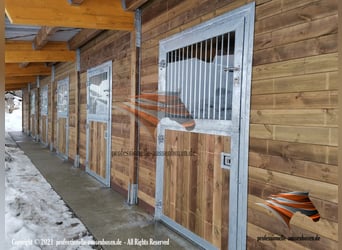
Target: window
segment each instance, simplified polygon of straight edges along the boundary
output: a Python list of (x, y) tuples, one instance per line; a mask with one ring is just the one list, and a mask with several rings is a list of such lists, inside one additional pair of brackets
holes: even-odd
[(34, 115), (35, 113), (35, 92), (31, 92), (30, 99), (30, 109), (31, 115)]
[[(166, 56), (167, 60), (166, 80), (166, 94), (177, 94), (188, 111), (194, 119), (225, 120), (231, 120), (232, 108), (233, 67), (234, 63), (234, 50), (235, 32), (234, 31), (200, 41), (184, 47), (168, 52)], [(168, 117), (174, 117), (181, 114), (182, 110), (179, 108), (179, 112)], [(175, 112), (166, 111), (167, 115)], [(173, 107), (176, 105), (169, 105)]]
[(103, 72), (89, 77), (89, 114), (96, 115), (108, 115), (109, 85), (108, 72)]
[(46, 84), (45, 86), (41, 88), (41, 93), (40, 98), (41, 96), (40, 105), (41, 111), (41, 115), (47, 115), (48, 113), (48, 87)]
[(69, 93), (69, 80), (67, 77), (66, 79), (59, 81), (58, 80), (57, 89), (57, 112), (58, 116), (67, 116), (68, 112)]
[(110, 113), (111, 101), (111, 74), (112, 61), (105, 63), (88, 70), (87, 73), (87, 117), (92, 120), (96, 120), (101, 121), (107, 120)]

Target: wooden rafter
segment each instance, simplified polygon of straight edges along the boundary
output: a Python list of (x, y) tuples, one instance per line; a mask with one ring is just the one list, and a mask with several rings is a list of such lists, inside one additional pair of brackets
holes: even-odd
[(51, 27), (43, 26), (39, 31), (33, 41), (33, 43), (32, 45), (34, 49), (39, 50), (43, 48), (48, 42), (49, 37), (55, 33), (58, 29), (57, 27)]
[(84, 0), (68, 0), (68, 3), (72, 5), (78, 5), (82, 4)]
[(80, 6), (72, 6), (67, 1), (45, 0), (44, 1), (38, 0), (25, 1), (18, 0), (5, 1), (5, 10), (8, 17), (12, 23), (17, 24), (48, 26), (83, 28), (97, 29), (126, 30), (132, 31), (134, 28), (134, 13), (123, 11), (121, 4), (121, 0), (96, 0), (84, 1)]
[(102, 30), (88, 29), (83, 29), (78, 33), (71, 39), (70, 39), (68, 43), (71, 50), (75, 50), (75, 49), (79, 48), (98, 35), (102, 32)]
[(19, 65), (15, 63), (7, 63), (5, 66), (5, 73), (6, 77), (19, 76), (27, 76), (46, 75), (50, 75), (51, 73), (51, 68), (46, 66), (44, 63), (32, 63), (27, 66), (28, 67), (23, 68)]
[(33, 62), (61, 62), (74, 61), (76, 57), (75, 51), (70, 51), (66, 42), (50, 42), (45, 45), (45, 47), (40, 50), (33, 50), (31, 42), (15, 41), (6, 41), (5, 48), (5, 62), (8, 63)]
[(122, 1), (123, 9), (131, 11), (134, 11), (148, 1), (149, 0), (124, 0)]

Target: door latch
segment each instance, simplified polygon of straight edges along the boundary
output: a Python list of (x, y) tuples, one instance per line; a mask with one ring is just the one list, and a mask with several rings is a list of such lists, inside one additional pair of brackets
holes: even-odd
[(231, 166), (231, 154), (223, 152), (221, 152), (221, 168), (230, 170)]

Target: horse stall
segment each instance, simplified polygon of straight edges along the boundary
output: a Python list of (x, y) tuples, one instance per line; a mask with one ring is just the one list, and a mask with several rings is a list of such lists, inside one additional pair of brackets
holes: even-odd
[(43, 85), (40, 81), (40, 96), (39, 109), (40, 113), (39, 126), (39, 134), (40, 142), (45, 145), (47, 146), (48, 144), (48, 86), (49, 88), (48, 84)]
[(117, 31), (105, 31), (84, 46), (80, 48), (80, 69), (79, 106), (80, 110), (79, 117), (80, 121), (79, 134), (79, 145), (80, 165), (91, 175), (105, 185), (109, 186), (122, 193), (127, 194), (128, 186), (135, 183), (133, 174), (134, 166), (134, 157), (125, 157), (114, 154), (124, 148), (134, 148), (135, 118), (130, 114), (119, 109), (119, 104), (129, 99), (131, 95), (134, 95), (135, 77), (133, 72), (135, 64), (131, 65), (131, 58), (135, 48), (131, 32)]
[(29, 102), (30, 106), (29, 119), (29, 128), (30, 126), (29, 133), (31, 137), (33, 137), (34, 140), (39, 140), (38, 132), (39, 116), (39, 111), (38, 107), (39, 103), (39, 98), (38, 94), (39, 92), (39, 88), (35, 87), (34, 86), (31, 90), (30, 88), (29, 96), (30, 100)]

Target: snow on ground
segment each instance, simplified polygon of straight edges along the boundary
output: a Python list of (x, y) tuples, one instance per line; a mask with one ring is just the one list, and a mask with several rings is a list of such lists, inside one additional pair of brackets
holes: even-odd
[[(88, 243), (94, 240), (80, 220), (76, 218), (61, 198), (44, 178), (23, 151), (15, 147), (6, 131), (6, 146), (5, 179), (5, 219), (6, 241), (6, 249), (11, 250), (62, 249), (74, 250), (79, 249), (93, 249), (89, 246), (83, 245), (83, 242)], [(21, 131), (21, 121), (17, 120), (19, 116), (17, 112), (21, 114), (21, 110), (15, 110), (10, 114), (6, 114), (6, 130), (9, 131)], [(80, 245), (71, 245), (76, 242), (82, 243)], [(64, 242), (58, 242), (65, 240), (71, 242), (70, 244)], [(16, 126), (20, 122), (20, 129)], [(63, 244), (57, 247), (57, 243)]]
[(13, 112), (11, 113), (5, 112), (5, 130), (8, 131), (22, 131), (22, 118), (21, 102), (17, 105), (20, 105), (18, 109), (13, 110)]

